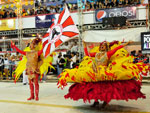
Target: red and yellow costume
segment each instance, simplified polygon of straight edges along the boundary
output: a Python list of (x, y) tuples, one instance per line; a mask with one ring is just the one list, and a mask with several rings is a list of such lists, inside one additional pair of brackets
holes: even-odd
[[(89, 101), (93, 99), (96, 101), (100, 100), (105, 102), (108, 103), (113, 99), (120, 100), (136, 99), (141, 98), (145, 98), (144, 94), (140, 92), (141, 86), (141, 81), (142, 79), (140, 74), (142, 73), (146, 73), (148, 71), (148, 67), (146, 66), (142, 63), (133, 63), (133, 61), (134, 57), (130, 56), (129, 55), (127, 51), (123, 48), (125, 46), (115, 43), (117, 44), (115, 44), (109, 48), (110, 50), (104, 53), (101, 51), (99, 51), (97, 47), (93, 48), (88, 54), (87, 48), (84, 48), (86, 56), (83, 59), (78, 68), (70, 69), (66, 69), (59, 75), (61, 76), (58, 82), (58, 87), (64, 88), (64, 86), (66, 86), (68, 82), (74, 82), (74, 83), (69, 89), (69, 93), (64, 97), (66, 98), (70, 98), (74, 100), (84, 99), (83, 100), (84, 102)], [(96, 67), (96, 72), (93, 68), (93, 64), (96, 64), (95, 69)], [(97, 56), (102, 56), (100, 57)]]
[[(38, 80), (40, 73), (42, 76), (44, 72), (47, 72), (44, 70), (48, 70), (48, 69), (49, 68), (47, 67), (51, 65), (49, 64), (49, 65), (45, 67), (44, 68), (47, 68), (47, 69), (40, 69), (41, 68), (43, 68), (43, 67), (41, 67), (43, 63), (44, 65), (44, 59), (42, 60), (40, 55), (42, 54), (43, 50), (38, 51), (41, 47), (37, 47), (33, 50), (30, 50), (30, 48), (28, 48), (28, 51), (22, 51), (19, 49), (13, 44), (11, 44), (11, 47), (17, 51), (18, 52), (24, 55), (25, 55), (25, 57), (23, 61), (22, 60), (18, 66), (18, 67), (15, 71), (16, 76), (15, 78), (15, 82), (19, 77), (21, 73), (22, 73), (24, 69), (26, 69), (26, 73), (28, 76), (30, 88), (30, 92), (31, 96), (26, 100), (29, 100), (34, 99), (34, 84), (35, 86), (35, 100), (39, 100), (39, 85)], [(52, 59), (50, 55), (50, 59), (48, 63), (49, 63), (53, 62), (52, 61)], [(34, 40), (36, 40), (35, 38)], [(38, 44), (36, 45), (38, 46)], [(25, 64), (27, 65), (24, 65)]]

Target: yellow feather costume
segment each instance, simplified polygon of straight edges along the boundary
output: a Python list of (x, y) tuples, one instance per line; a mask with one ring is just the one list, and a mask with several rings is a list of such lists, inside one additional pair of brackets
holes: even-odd
[[(49, 67), (54, 69), (54, 68), (51, 64), (53, 60), (53, 57), (52, 56), (54, 55), (50, 56), (46, 57), (48, 58), (44, 58), (43, 54), (41, 54), (40, 57), (41, 58), (43, 62), (41, 66), (40, 67), (40, 79), (42, 79), (43, 75), (43, 74), (48, 72), (48, 69)], [(15, 79), (16, 82), (18, 80), (20, 76), (26, 68), (27, 59), (26, 56), (23, 56), (23, 58), (17, 65), (17, 67), (16, 70), (13, 72)], [(42, 45), (40, 42), (36, 48), (34, 49), (37, 50), (37, 51), (42, 49)], [(30, 47), (26, 47), (24, 50), (24, 51), (29, 52), (31, 51)], [(53, 54), (55, 53), (51, 53)]]
[[(84, 57), (78, 68), (70, 69), (66, 69), (59, 75), (61, 76), (59, 79), (58, 83), (59, 87), (63, 87), (62, 88), (67, 85), (67, 82), (77, 82), (75, 83), (90, 82), (107, 81), (126, 80), (134, 79), (141, 80), (141, 75), (139, 75), (143, 72), (145, 72), (148, 70), (148, 66), (146, 66), (142, 63), (133, 63), (134, 58), (133, 56), (129, 56), (128, 52), (123, 48), (122, 48), (118, 50), (117, 50), (113, 56), (111, 56), (109, 65), (107, 67), (101, 65), (97, 67), (98, 72), (97, 73), (93, 71), (92, 66), (93, 62), (95, 62), (95, 58), (94, 58), (87, 56)], [(90, 52), (98, 52), (99, 48), (98, 47), (94, 47)], [(116, 47), (120, 45), (121, 44), (115, 44), (109, 49), (111, 50)]]

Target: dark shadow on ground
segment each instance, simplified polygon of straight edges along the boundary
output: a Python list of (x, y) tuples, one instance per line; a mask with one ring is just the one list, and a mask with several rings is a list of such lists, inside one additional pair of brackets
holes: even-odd
[(99, 106), (94, 107), (94, 108), (88, 105), (86, 105), (74, 107), (76, 109), (81, 110), (83, 111), (81, 112), (87, 113), (82, 110), (88, 110), (89, 112), (92, 111), (90, 112), (95, 112), (108, 113), (109, 112), (114, 113), (118, 113), (116, 112), (121, 113), (139, 113), (140, 111), (140, 109), (133, 107), (128, 106), (116, 105), (110, 104), (105, 107), (106, 108), (101, 108), (101, 104), (102, 105), (101, 103)]

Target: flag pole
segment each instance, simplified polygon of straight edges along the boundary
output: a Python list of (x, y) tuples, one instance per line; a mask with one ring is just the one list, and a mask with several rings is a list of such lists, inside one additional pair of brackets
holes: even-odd
[(78, 28), (80, 33), (79, 34), (78, 42), (80, 43), (78, 43), (79, 47), (79, 60), (80, 62), (82, 58), (81, 57), (82, 55), (81, 54), (83, 53), (83, 49), (82, 45), (83, 33), (82, 35), (83, 31), (83, 7), (82, 9), (83, 5), (82, 0), (77, 0), (78, 8)]

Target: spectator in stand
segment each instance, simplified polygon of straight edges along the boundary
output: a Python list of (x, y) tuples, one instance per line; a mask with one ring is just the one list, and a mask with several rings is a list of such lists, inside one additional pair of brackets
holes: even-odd
[(109, 4), (108, 0), (105, 0), (104, 3), (104, 8), (109, 8)]
[(61, 56), (60, 54), (57, 58), (56, 63), (57, 68), (56, 66), (57, 69), (57, 77), (60, 73), (59, 64), (60, 58), (61, 60)]
[(133, 4), (134, 4), (134, 0), (131, 0), (130, 3)]
[(3, 11), (4, 13), (2, 18), (7, 18), (7, 11), (4, 9)]
[(39, 6), (36, 11), (36, 14), (41, 14), (42, 10), (41, 10), (40, 6)]
[(98, 5), (100, 5), (98, 7), (99, 9), (103, 9), (104, 7), (104, 6), (103, 2), (100, 1)]
[(30, 15), (35, 15), (35, 10), (34, 9), (30, 9)]
[(143, 55), (141, 50), (139, 50), (137, 54), (138, 59), (139, 58), (142, 58)]
[(17, 17), (17, 16), (14, 10), (12, 12), (13, 17)]
[(46, 6), (43, 7), (43, 12), (44, 14), (48, 14), (50, 12), (48, 11)]
[(78, 47), (77, 42), (74, 42), (72, 49), (71, 47), (71, 52), (75, 52), (75, 54), (78, 50)]
[(64, 65), (64, 69), (67, 68), (67, 55), (65, 53), (63, 56), (65, 61)]
[(0, 79), (4, 78), (3, 77), (3, 76), (2, 73), (3, 75), (4, 64), (4, 60), (2, 55), (0, 55)]
[(125, 0), (125, 6), (127, 6), (131, 3), (130, 2), (129, 0)]
[(74, 68), (76, 65), (76, 53), (72, 52), (71, 54), (70, 67), (70, 68)]
[(140, 0), (134, 0), (134, 4), (136, 5), (140, 4)]
[(149, 63), (149, 58), (147, 54), (145, 54), (143, 60), (144, 63), (147, 64)]
[(55, 7), (51, 7), (51, 13), (56, 13), (56, 11)]
[(73, 10), (77, 10), (78, 8), (77, 4), (73, 4)]
[(10, 75), (10, 79), (12, 79), (12, 73), (14, 69), (15, 65), (15, 61), (16, 61), (15, 55), (11, 55), (13, 56), (10, 56), (9, 61), (9, 65)]
[(90, 8), (90, 4), (87, 0), (85, 8), (87, 10), (91, 9)]
[(66, 64), (66, 68), (70, 69), (70, 65), (71, 59), (70, 60), (71, 56), (72, 55), (67, 55), (66, 53), (66, 60), (67, 58)]
[(27, 16), (27, 12), (26, 9), (23, 9), (22, 12), (22, 16)]
[(96, 8), (95, 5), (95, 1), (91, 1), (90, 5), (90, 9), (95, 9)]
[(2, 18), (4, 13), (2, 9), (0, 9), (0, 20)]
[(4, 65), (4, 71), (3, 75), (5, 76), (8, 81), (9, 77), (8, 79), (9, 72), (9, 60), (8, 62), (9, 55), (5, 54)]
[(62, 56), (61, 57), (60, 55), (60, 59), (58, 63), (59, 63), (59, 71), (61, 74), (64, 68), (65, 60)]
[(59, 13), (60, 12), (64, 11), (63, 10), (63, 5), (60, 5)]
[(12, 18), (13, 18), (12, 10), (9, 10), (9, 17)]
[(29, 76), (27, 76), (25, 71), (23, 71), (23, 85), (25, 85), (29, 84), (28, 77)]
[(47, 12), (50, 13), (51, 13), (51, 10), (49, 9), (51, 9), (49, 5), (48, 7), (45, 8), (47, 8)]
[(97, 1), (95, 5), (95, 9), (99, 9), (99, 2)]
[(35, 0), (35, 7), (39, 7), (39, 1), (37, 0)]
[(123, 7), (124, 3), (123, 0), (119, 0), (119, 4), (118, 5), (119, 7)]
[(77, 52), (76, 55), (76, 64), (78, 67), (79, 63), (79, 52)]
[(113, 1), (114, 0), (110, 1), (109, 5), (111, 9), (112, 8), (115, 6), (115, 5)]
[(11, 10), (7, 11), (7, 18), (12, 18), (16, 17), (16, 15), (14, 11), (12, 10), (14, 9), (9, 9)]
[(114, 7), (118, 7), (119, 1), (117, 0), (113, 0)]
[[(84, 3), (86, 4), (85, 6), (85, 10), (89, 10), (91, 9), (95, 10), (96, 9), (108, 8), (119, 7), (123, 7), (131, 5), (137, 5), (141, 3), (142, 5), (143, 1), (144, 0), (140, 1), (142, 0), (90, 0), (90, 3), (88, 0)], [(56, 6), (49, 6), (51, 7), (44, 6), (44, 0), (38, 1), (40, 0), (36, 0), (35, 3), (35, 5), (36, 9), (32, 8), (33, 9), (29, 9), (27, 10), (28, 9), (23, 10), (23, 11), (22, 15), (25, 16), (39, 14), (44, 14), (55, 13), (59, 13), (63, 10), (65, 5), (57, 5), (57, 4), (56, 2)], [(4, 8), (4, 10), (0, 10), (0, 18), (11, 18), (16, 17), (16, 13), (15, 13), (14, 9), (9, 10), (11, 9)], [(77, 3), (73, 4), (69, 3), (66, 3), (66, 1), (62, 1), (62, 4), (66, 4), (67, 5), (69, 10), (72, 11), (77, 11), (78, 8)], [(52, 1), (55, 2), (57, 1)]]
[(8, 51), (12, 51), (12, 47), (11, 49), (10, 45), (8, 45), (7, 50)]
[(41, 4), (45, 3), (44, 2), (44, 0), (41, 0)]
[(59, 5), (56, 5), (55, 9), (56, 13), (59, 13), (59, 8), (60, 10)]

